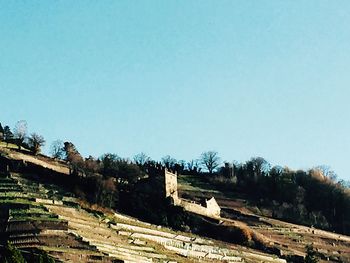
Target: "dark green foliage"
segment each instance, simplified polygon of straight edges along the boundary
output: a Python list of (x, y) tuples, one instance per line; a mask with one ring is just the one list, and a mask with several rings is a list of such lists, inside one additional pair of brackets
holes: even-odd
[(5, 126), (4, 129), (4, 140), (8, 142), (8, 141), (12, 140), (14, 136), (9, 126)]
[(260, 158), (254, 158), (243, 164), (233, 166), (235, 174), (237, 178), (237, 189), (246, 194), (259, 206), (264, 206), (272, 210), (272, 215), (277, 218), (300, 224), (309, 225), (328, 230), (334, 230), (340, 233), (350, 234), (350, 191), (337, 182), (336, 184), (334, 173), (328, 173), (332, 176), (328, 178), (321, 169), (317, 168), (307, 171), (295, 171), (277, 166), (271, 168), (267, 162)]
[(28, 139), (28, 145), (30, 149), (34, 154), (38, 154), (41, 151), (41, 147), (45, 145), (45, 140), (42, 136), (35, 133), (32, 133)]
[[(23, 257), (25, 257), (25, 261), (23, 262), (33, 263), (55, 263), (55, 260), (46, 253), (48, 252), (34, 248), (31, 249), (27, 250), (26, 250), (22, 252)], [(17, 262), (21, 262), (23, 261), (14, 261)]]
[(311, 244), (310, 244), (306, 246), (306, 252), (305, 263), (315, 263), (319, 262), (319, 260), (317, 256), (317, 252), (316, 252)]
[(4, 250), (4, 255), (2, 261), (2, 263), (26, 263), (26, 262), (20, 251), (18, 250), (9, 243), (8, 242)]
[(41, 263), (55, 263), (55, 260), (53, 258), (49, 257), (47, 253), (43, 251), (42, 251), (40, 255), (39, 254), (38, 262)]
[(1, 142), (4, 138), (4, 130), (0, 122), (0, 140)]
[(133, 184), (137, 182), (142, 173), (141, 169), (138, 165), (133, 163), (126, 159), (123, 159), (114, 154), (109, 153), (104, 155), (100, 158), (101, 166), (100, 172), (103, 176), (107, 177), (111, 177), (118, 178), (121, 184)]

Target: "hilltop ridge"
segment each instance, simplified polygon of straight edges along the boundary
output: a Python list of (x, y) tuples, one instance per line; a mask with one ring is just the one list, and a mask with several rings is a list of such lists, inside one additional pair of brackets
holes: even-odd
[[(2, 230), (6, 237), (2, 242), (8, 240), (14, 245), (22, 250), (29, 252), (34, 248), (45, 251), (54, 258), (66, 262), (78, 259), (82, 262), (112, 262), (115, 258), (127, 262), (157, 261), (164, 262), (170, 261), (187, 262), (187, 260), (245, 262), (287, 262), (282, 259), (278, 259), (277, 255), (291, 262), (301, 262), (305, 256), (305, 246), (312, 243), (322, 261), (347, 262), (350, 251), (350, 237), (290, 223), (255, 214), (250, 204), (243, 199), (232, 198), (224, 191), (217, 190), (200, 177), (193, 175), (178, 175), (178, 195), (194, 201), (203, 198), (209, 199), (214, 196), (222, 210), (217, 222), (213, 221), (209, 223), (205, 217), (191, 216), (204, 226), (193, 235), (150, 224), (116, 212), (110, 209), (102, 209), (76, 198), (62, 185), (55, 183), (69, 176), (74, 176), (68, 164), (45, 156), (33, 156), (25, 152), (1, 147), (1, 205), (9, 211), (1, 216), (7, 226)], [(247, 229), (241, 240), (231, 240), (228, 235), (225, 242), (216, 240), (224, 237), (210, 234), (210, 228), (217, 229)], [(252, 234), (255, 245), (247, 243), (250, 239)], [(259, 253), (259, 241), (264, 247)], [(238, 237), (234, 233), (232, 237)]]
[[(65, 262), (111, 262), (116, 259), (126, 262), (186, 262), (199, 259), (203, 262), (207, 261), (254, 262), (261, 260), (268, 262), (285, 262), (269, 255), (254, 250), (193, 235), (179, 232), (146, 223), (118, 213), (107, 212), (103, 213), (89, 208), (85, 210), (82, 202), (74, 198), (59, 187), (52, 184), (45, 184), (37, 182), (32, 174), (15, 173), (3, 171), (0, 180), (1, 191), (0, 195), (2, 207), (8, 209), (6, 228), (2, 230), (2, 236), (22, 251), (29, 253), (36, 249), (43, 250), (55, 259)], [(5, 157), (17, 162), (20, 155), (9, 154)], [(11, 159), (13, 155), (16, 159)], [(43, 166), (47, 170), (47, 165)]]

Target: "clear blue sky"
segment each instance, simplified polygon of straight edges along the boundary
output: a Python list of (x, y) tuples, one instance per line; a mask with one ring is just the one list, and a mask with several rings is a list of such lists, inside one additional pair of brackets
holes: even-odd
[(350, 146), (350, 86), (350, 1), (271, 1), (203, 1), (0, 1), (0, 121), (13, 127), (17, 120), (27, 120), (30, 132), (38, 132), (46, 138), (48, 146), (56, 139), (73, 141), (83, 155), (99, 156), (103, 153), (111, 152), (129, 158), (142, 150), (157, 160), (168, 153), (178, 159), (196, 159), (205, 150), (217, 150), (224, 161), (244, 161), (253, 156), (262, 156), (273, 164), (287, 165), (294, 169), (311, 167), (322, 164), (329, 165), (343, 178), (349, 180)]

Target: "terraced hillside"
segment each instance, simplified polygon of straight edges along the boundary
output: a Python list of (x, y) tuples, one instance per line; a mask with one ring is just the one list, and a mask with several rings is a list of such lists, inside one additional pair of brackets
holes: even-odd
[(184, 195), (188, 198), (195, 200), (202, 198), (211, 198), (213, 195), (222, 209), (222, 216), (228, 218), (246, 223), (253, 230), (269, 239), (271, 245), (272, 245), (280, 250), (281, 255), (288, 255), (293, 256), (297, 260), (302, 260), (305, 256), (305, 245), (312, 244), (318, 253), (322, 262), (350, 262), (350, 237), (304, 226), (289, 223), (254, 214), (254, 208), (249, 206), (248, 202), (243, 199), (234, 198), (231, 193), (214, 190), (212, 186), (200, 178), (188, 175), (179, 177), (179, 194)]
[(0, 191), (1, 219), (4, 223), (1, 232), (2, 243), (7, 240), (19, 249), (26, 251), (36, 248), (46, 251), (49, 255), (62, 262), (189, 262), (193, 261), (210, 262), (285, 262), (285, 260), (241, 246), (234, 245), (189, 234), (176, 232), (169, 229), (139, 221), (133, 218), (116, 213), (103, 213), (91, 210), (87, 211), (80, 207), (78, 200), (63, 192), (54, 185), (43, 185), (21, 174), (0, 174)]

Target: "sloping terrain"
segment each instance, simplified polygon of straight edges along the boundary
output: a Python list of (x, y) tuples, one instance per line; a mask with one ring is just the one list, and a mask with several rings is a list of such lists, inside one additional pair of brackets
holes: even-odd
[[(40, 166), (46, 169), (47, 169), (63, 174), (69, 174), (69, 169), (68, 165), (61, 161), (55, 160), (51, 158), (41, 155), (34, 156), (30, 154), (25, 154), (27, 150), (22, 150), (22, 152), (10, 150), (12, 149), (7, 147), (5, 149), (4, 144), (3, 142), (2, 145), (0, 143), (1, 151), (1, 155), (7, 156), (6, 157), (6, 158), (13, 160), (21, 161), (25, 163), (29, 163)], [(11, 146), (14, 147), (14, 145)]]
[(247, 201), (242, 198), (234, 198), (232, 193), (215, 190), (209, 183), (197, 176), (187, 176), (179, 176), (179, 194), (191, 199), (196, 200), (203, 198), (211, 198), (213, 195), (222, 209), (222, 216), (238, 221), (246, 223), (250, 228), (268, 238), (271, 244), (276, 247), (281, 251), (281, 255), (290, 255), (300, 259), (305, 256), (305, 245), (312, 244), (320, 256), (322, 262), (350, 262), (350, 237), (309, 227), (289, 223), (254, 214), (254, 207), (250, 207)]
[(78, 201), (54, 185), (48, 185), (40, 184), (25, 175), (12, 173), (0, 175), (0, 192), (1, 216), (5, 226), (2, 230), (1, 237), (7, 239), (14, 245), (22, 250), (37, 248), (44, 250), (51, 256), (63, 262), (112, 262), (116, 260), (127, 262), (187, 262), (192, 261), (215, 262), (286, 262), (273, 256), (240, 246), (217, 241), (185, 233), (176, 232), (169, 229), (156, 226), (116, 213), (103, 214), (92, 210), (88, 211), (80, 207)]
[(214, 196), (222, 210), (220, 224), (248, 226), (257, 235), (262, 238), (269, 248), (273, 248), (277, 255), (270, 255), (244, 246), (236, 245), (187, 233), (178, 232), (170, 229), (154, 225), (108, 210), (95, 210), (79, 200), (74, 198), (72, 194), (53, 184), (38, 183), (37, 177), (44, 176), (46, 171), (54, 171), (58, 179), (68, 176), (69, 168), (64, 162), (58, 162), (44, 156), (33, 156), (10, 150), (3, 150), (2, 156), (16, 162), (29, 163), (45, 168), (40, 170), (40, 174), (24, 173), (9, 173), (4, 165), (0, 166), (5, 170), (0, 176), (0, 241), (4, 244), (7, 240), (21, 250), (25, 252), (34, 248), (43, 250), (56, 259), (63, 262), (186, 262), (194, 261), (211, 262), (287, 262), (283, 258), (293, 259), (293, 262), (302, 262), (305, 255), (305, 246), (312, 243), (323, 262), (350, 262), (350, 237), (303, 226), (292, 224), (255, 214), (254, 209), (244, 197), (228, 191), (220, 191), (201, 178), (194, 176), (179, 176), (178, 181), (179, 195), (194, 201)]

